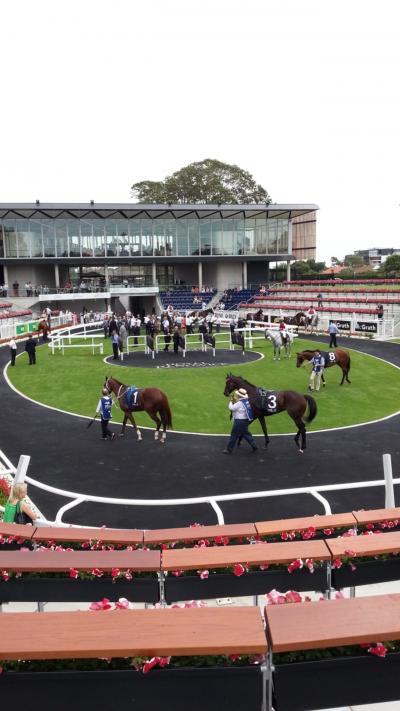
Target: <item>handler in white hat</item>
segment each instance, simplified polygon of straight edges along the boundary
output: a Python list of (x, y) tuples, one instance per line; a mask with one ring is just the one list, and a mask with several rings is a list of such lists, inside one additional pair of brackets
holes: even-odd
[(232, 454), (235, 445), (239, 438), (243, 438), (248, 442), (251, 447), (253, 452), (257, 451), (257, 447), (254, 439), (248, 429), (249, 424), (254, 418), (253, 412), (249, 400), (247, 391), (242, 388), (233, 393), (232, 398), (228, 405), (233, 417), (233, 426), (227, 448), (222, 451), (226, 454)]

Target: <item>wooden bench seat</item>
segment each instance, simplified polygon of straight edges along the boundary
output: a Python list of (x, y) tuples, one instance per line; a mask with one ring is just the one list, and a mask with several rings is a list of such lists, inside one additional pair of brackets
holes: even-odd
[(258, 535), (263, 536), (274, 535), (286, 532), (301, 531), (307, 531), (310, 527), (319, 530), (337, 528), (350, 528), (356, 526), (356, 517), (351, 513), (342, 513), (344, 514), (318, 515), (310, 517), (306, 517), (258, 522), (254, 523)]
[(0, 521), (0, 537), (17, 537), (24, 540), (30, 540), (33, 536), (36, 529), (35, 526), (15, 524), (16, 523), (7, 523)]
[(194, 542), (204, 539), (212, 540), (218, 537), (238, 538), (245, 537), (253, 537), (257, 535), (255, 524), (253, 523), (243, 524), (234, 524), (207, 526), (197, 526), (180, 528), (153, 530), (144, 531), (144, 544), (167, 543), (181, 541)]
[(395, 507), (395, 508), (368, 510), (353, 511), (353, 514), (356, 520), (359, 525), (364, 525), (370, 523), (378, 523), (388, 521), (400, 520), (400, 507)]
[(167, 550), (162, 552), (162, 567), (164, 571), (183, 570), (194, 570), (206, 568), (221, 568), (233, 566), (237, 563), (247, 563), (251, 565), (260, 565), (287, 564), (298, 558), (312, 558), (316, 560), (330, 560), (330, 553), (324, 541), (299, 541), (271, 543), (263, 543), (252, 545), (246, 545)]
[(299, 650), (318, 649), (331, 647), (400, 639), (400, 593), (387, 595), (348, 599), (328, 600), (321, 602), (311, 602), (304, 604), (278, 605), (266, 606), (265, 613), (268, 632), (273, 652), (287, 652)]
[(161, 564), (160, 552), (139, 550), (131, 551), (64, 551), (41, 550), (37, 551), (0, 551), (0, 570), (23, 572), (49, 572), (54, 573), (67, 571), (72, 568), (85, 571), (97, 568), (103, 571), (110, 571), (114, 568), (127, 569), (145, 572), (156, 572), (160, 570)]
[(344, 556), (348, 550), (356, 556), (373, 556), (391, 553), (400, 553), (400, 532), (389, 532), (381, 535), (376, 534), (368, 535), (363, 535), (347, 538), (341, 538), (327, 539), (326, 544), (331, 553), (333, 558)]
[(143, 544), (143, 531), (135, 529), (88, 528), (64, 527), (36, 527), (32, 536), (32, 540), (37, 543), (50, 541), (76, 543), (83, 543), (89, 541), (100, 541), (106, 544), (139, 545)]
[(260, 609), (255, 607), (237, 607), (233, 609), (204, 608), (139, 610), (117, 610), (105, 613), (81, 612), (51, 613), (13, 613), (0, 615), (0, 659), (47, 659), (152, 656), (224, 654), (265, 654), (267, 646)]

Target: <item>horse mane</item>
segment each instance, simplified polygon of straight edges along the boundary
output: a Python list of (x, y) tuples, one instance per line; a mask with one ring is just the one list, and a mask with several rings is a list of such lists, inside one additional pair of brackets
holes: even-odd
[(298, 355), (313, 354), (315, 353), (317, 349), (313, 350), (309, 349), (302, 351), (298, 353)]
[(231, 374), (233, 378), (239, 379), (248, 386), (254, 388), (258, 387), (256, 386), (245, 379), (241, 376), (236, 376), (232, 374)]

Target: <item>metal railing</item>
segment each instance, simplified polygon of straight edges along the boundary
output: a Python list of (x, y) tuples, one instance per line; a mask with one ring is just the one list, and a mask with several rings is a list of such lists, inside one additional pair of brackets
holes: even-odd
[(30, 485), (39, 489), (72, 500), (59, 508), (54, 521), (39, 519), (35, 522), (39, 525), (46, 525), (69, 526), (62, 521), (64, 513), (86, 502), (114, 505), (151, 507), (156, 506), (186, 506), (202, 504), (210, 504), (216, 515), (218, 524), (225, 524), (224, 516), (219, 504), (230, 501), (240, 501), (261, 498), (269, 498), (282, 496), (306, 494), (313, 496), (323, 506), (324, 514), (328, 515), (332, 513), (331, 506), (323, 493), (384, 486), (385, 490), (385, 508), (391, 508), (395, 506), (394, 485), (400, 484), (400, 478), (393, 478), (391, 459), (389, 454), (383, 454), (383, 460), (384, 478), (364, 482), (300, 487), (287, 489), (265, 490), (245, 493), (207, 496), (184, 499), (128, 499), (97, 496), (70, 491), (45, 484), (25, 474), (30, 458), (22, 454), (17, 470), (0, 450), (0, 462), (4, 462), (15, 476), (15, 481), (21, 482), (25, 480)]

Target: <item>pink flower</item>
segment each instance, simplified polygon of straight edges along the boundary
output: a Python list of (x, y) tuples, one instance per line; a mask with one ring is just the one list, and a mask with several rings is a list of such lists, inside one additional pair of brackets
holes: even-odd
[(94, 576), (99, 578), (103, 576), (103, 571), (97, 568), (94, 568), (91, 572), (93, 576)]
[(79, 572), (78, 570), (74, 568), (70, 568), (69, 573), (69, 577), (75, 579), (77, 579), (79, 576)]
[(229, 657), (233, 663), (239, 660), (240, 659), (240, 655), (238, 654), (230, 654)]
[(350, 529), (342, 534), (342, 537), (350, 537), (357, 536), (357, 531), (353, 528)]
[(280, 604), (284, 604), (286, 600), (285, 599), (285, 595), (281, 593), (274, 589), (275, 590), (273, 590), (266, 594), (266, 605)]
[(235, 563), (233, 570), (233, 572), (236, 577), (240, 577), (241, 576), (246, 572), (246, 568), (241, 564), (239, 563)]
[(117, 579), (120, 575), (121, 574), (119, 568), (112, 568), (111, 572), (111, 576), (113, 580)]
[(85, 541), (81, 544), (81, 548), (84, 549), (88, 549), (90, 547), (90, 543), (89, 541)]
[(10, 576), (7, 570), (3, 570), (1, 573), (1, 576), (4, 581), (8, 581), (10, 577)]
[(177, 570), (175, 571), (171, 571), (171, 574), (175, 576), (176, 577), (180, 577), (183, 573), (185, 571), (181, 570)]
[(199, 575), (200, 579), (205, 580), (203, 579), (208, 579), (209, 575), (209, 571), (207, 570), (203, 570), (201, 571), (197, 571), (198, 575)]
[(306, 562), (306, 566), (308, 569), (310, 573), (314, 573), (314, 562), (312, 558), (307, 558), (305, 562)]
[(366, 529), (369, 530), (373, 530), (374, 528), (374, 524), (372, 523), (367, 523), (366, 525)]
[(332, 567), (335, 569), (339, 569), (341, 568), (343, 564), (341, 560), (338, 558), (337, 558), (333, 560)]
[(345, 597), (342, 591), (336, 591), (335, 594), (335, 599), (344, 599)]
[(302, 602), (302, 596), (296, 591), (288, 591), (285, 595), (286, 602), (289, 603), (297, 603)]
[(387, 653), (387, 648), (382, 643), (378, 642), (375, 647), (372, 647), (368, 648), (368, 653), (369, 653), (382, 658), (385, 658)]
[(289, 539), (289, 535), (288, 532), (282, 532), (281, 535), (281, 540), (283, 541), (287, 541)]
[(149, 660), (146, 660), (143, 664), (142, 670), (144, 674), (148, 673), (151, 669), (158, 665), (158, 666), (163, 667), (169, 664), (170, 660), (170, 657), (154, 657)]
[(120, 598), (115, 604), (115, 609), (129, 609), (130, 605), (130, 604), (128, 600), (124, 598)]
[(95, 611), (104, 610), (108, 610), (112, 608), (112, 606), (109, 600), (110, 599), (104, 598), (103, 600), (96, 602), (92, 602), (89, 607), (90, 610)]
[(287, 568), (289, 573), (293, 573), (292, 572), (297, 569), (302, 569), (304, 564), (303, 563), (302, 559), (298, 558), (300, 559), (296, 559), (289, 564), (288, 568)]
[(327, 529), (323, 529), (323, 531), (324, 535), (328, 536), (332, 535), (332, 534), (334, 530), (333, 528), (325, 528)]
[(133, 577), (132, 572), (130, 570), (126, 570), (128, 571), (125, 571), (124, 576), (126, 580), (131, 581)]

